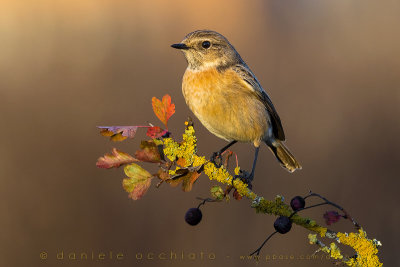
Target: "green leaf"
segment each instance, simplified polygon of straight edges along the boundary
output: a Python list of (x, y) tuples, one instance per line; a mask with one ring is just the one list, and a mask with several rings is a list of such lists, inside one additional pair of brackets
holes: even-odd
[(153, 176), (147, 171), (140, 166), (134, 163), (133, 163), (124, 167), (124, 171), (127, 176), (138, 180), (144, 180), (148, 179)]

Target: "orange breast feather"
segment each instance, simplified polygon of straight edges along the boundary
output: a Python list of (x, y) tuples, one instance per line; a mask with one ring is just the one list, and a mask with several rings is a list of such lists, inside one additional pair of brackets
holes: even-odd
[(219, 72), (215, 69), (211, 69), (202, 71), (194, 71), (187, 69), (183, 78), (182, 89), (186, 102), (191, 110), (207, 129), (217, 136), (226, 140), (235, 140), (245, 142), (257, 142), (263, 138), (267, 131), (269, 126), (269, 120), (267, 112), (263, 104), (248, 85), (232, 70), (228, 70), (224, 72)]

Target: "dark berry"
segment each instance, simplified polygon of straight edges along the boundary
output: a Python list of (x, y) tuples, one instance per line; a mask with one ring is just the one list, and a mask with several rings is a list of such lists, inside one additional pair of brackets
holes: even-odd
[(202, 217), (202, 213), (200, 209), (198, 208), (191, 208), (186, 212), (185, 217), (185, 221), (189, 224), (193, 226), (198, 224), (201, 221)]
[(290, 203), (291, 206), (294, 211), (297, 211), (304, 208), (305, 206), (305, 202), (304, 198), (300, 196), (297, 196), (293, 198), (292, 199)]
[(279, 216), (274, 223), (274, 227), (276, 230), (278, 232), (282, 234), (289, 232), (292, 226), (292, 222), (291, 221), (288, 217), (284, 216)]

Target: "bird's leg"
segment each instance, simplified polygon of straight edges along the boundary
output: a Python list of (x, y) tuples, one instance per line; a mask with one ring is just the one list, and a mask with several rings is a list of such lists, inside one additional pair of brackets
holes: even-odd
[(238, 142), (235, 140), (233, 141), (232, 141), (227, 145), (221, 149), (217, 152), (214, 152), (211, 157), (210, 160), (212, 162), (218, 167), (220, 167), (222, 161), (218, 163), (216, 161), (217, 158), (220, 158), (221, 161), (221, 154), (225, 151), (230, 147), (236, 143)]
[(248, 179), (249, 179), (250, 184), (251, 182), (254, 178), (254, 176), (257, 160), (258, 159), (259, 145), (257, 148), (256, 146), (254, 159), (253, 163), (252, 170)]
[(235, 179), (240, 179), (247, 184), (248, 184), (248, 186), (251, 190), (252, 186), (251, 183), (254, 178), (254, 175), (257, 161), (258, 157), (259, 147), (256, 147), (255, 150), (255, 154), (253, 163), (252, 170), (250, 174), (248, 172), (244, 171), (240, 171), (240, 174), (234, 176), (234, 179), (232, 179), (232, 184)]

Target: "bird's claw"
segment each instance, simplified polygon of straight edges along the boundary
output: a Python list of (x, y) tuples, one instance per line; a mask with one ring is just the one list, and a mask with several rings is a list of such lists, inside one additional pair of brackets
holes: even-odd
[(218, 168), (222, 166), (222, 160), (221, 153), (219, 152), (214, 152), (211, 157), (210, 160), (210, 162), (214, 163), (216, 166)]

